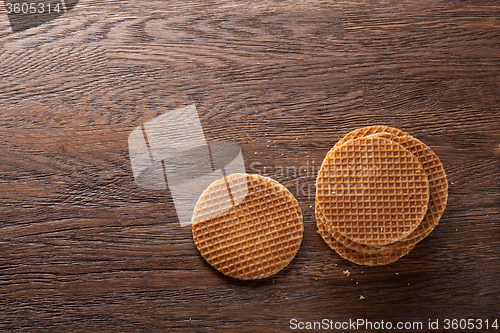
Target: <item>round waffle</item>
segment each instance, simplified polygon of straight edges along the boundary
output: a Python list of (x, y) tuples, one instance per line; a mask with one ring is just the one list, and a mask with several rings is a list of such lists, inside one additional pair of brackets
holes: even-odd
[(302, 240), (303, 232), (302, 213), (297, 201), (285, 187), (272, 179), (258, 175), (234, 174), (214, 182), (201, 195), (194, 209), (192, 223), (193, 238), (198, 249), (208, 263), (225, 275), (244, 280), (265, 278), (276, 273), (288, 265), (298, 251)]
[[(387, 252), (391, 250), (391, 244), (384, 246), (376, 246), (361, 244), (352, 240), (349, 238), (344, 236), (331, 227), (330, 223), (324, 223), (325, 219), (320, 210), (316, 208), (316, 214), (321, 216), (323, 223), (322, 228), (326, 230), (336, 241), (346, 248), (352, 250), (356, 252), (370, 254), (379, 254), (383, 252)], [(376, 134), (368, 135), (371, 137), (383, 137), (387, 138), (392, 134), (384, 133), (378, 133)]]
[(387, 138), (389, 134), (391, 140), (401, 145), (417, 157), (426, 173), (429, 184), (429, 201), (428, 208), (424, 217), (416, 229), (410, 234), (397, 243), (388, 245), (393, 248), (411, 246), (426, 238), (438, 223), (445, 209), (448, 195), (448, 185), (446, 175), (443, 166), (438, 157), (428, 146), (403, 131), (387, 126), (371, 126), (351, 131), (334, 146), (339, 146), (351, 139), (370, 136), (376, 134), (380, 134)]
[(404, 248), (400, 248), (387, 251), (383, 251), (378, 253), (371, 253), (371, 254), (359, 252), (348, 248), (344, 246), (331, 235), (324, 227), (325, 222), (319, 210), (316, 208), (316, 217), (318, 232), (327, 244), (343, 258), (357, 264), (370, 266), (385, 265), (396, 261), (408, 253), (413, 249), (414, 245)]
[(379, 254), (383, 252), (387, 252), (392, 249), (388, 246), (377, 246), (367, 245), (356, 242), (345, 236), (344, 236), (331, 227), (331, 224), (326, 221), (321, 211), (316, 206), (316, 216), (321, 217), (322, 225), (322, 229), (328, 232), (330, 236), (334, 238), (336, 242), (337, 242), (342, 246), (353, 251), (365, 254)]
[[(414, 245), (427, 236), (432, 230), (432, 229), (424, 231), (419, 235), (411, 239), (406, 239), (410, 236), (413, 235), (418, 228), (420, 228), (421, 223), (414, 232), (406, 237), (397, 242), (386, 245), (376, 246), (361, 244), (354, 241), (349, 238), (342, 235), (337, 232), (326, 224), (325, 227), (332, 236), (334, 238), (345, 247), (352, 250), (362, 253), (371, 254), (377, 254), (381, 252), (394, 250), (398, 248), (405, 248)], [(389, 133), (381, 132), (382, 133), (371, 134), (366, 137), (381, 137), (389, 139), (394, 139), (394, 135)], [(430, 212), (426, 212), (427, 215)]]
[(353, 139), (333, 148), (327, 155), (318, 174), (316, 200), (326, 222), (327, 229), (330, 227), (337, 232), (355, 242), (367, 245), (383, 245), (395, 242), (412, 232), (422, 220), (427, 209), (429, 194), (427, 177), (420, 163), (415, 156), (402, 146), (386, 138), (374, 136)]

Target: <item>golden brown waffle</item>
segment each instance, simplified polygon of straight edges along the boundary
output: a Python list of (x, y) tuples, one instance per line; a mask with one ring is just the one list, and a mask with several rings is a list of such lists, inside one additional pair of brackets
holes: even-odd
[(355, 251), (344, 246), (339, 242), (325, 229), (324, 224), (325, 223), (318, 209), (316, 209), (316, 219), (318, 232), (327, 244), (343, 258), (357, 264), (370, 266), (385, 265), (394, 262), (411, 251), (414, 246), (410, 246), (406, 248), (401, 248), (375, 253), (368, 254)]
[[(414, 238), (410, 240), (401, 240), (397, 242), (386, 245), (376, 246), (361, 244), (354, 241), (349, 238), (342, 235), (337, 232), (330, 227), (328, 228), (329, 224), (327, 224), (324, 226), (334, 239), (347, 248), (357, 252), (369, 254), (378, 254), (382, 252), (385, 252), (400, 248), (408, 247), (414, 245), (427, 236), (432, 230), (432, 229), (425, 232), (417, 238)], [(389, 133), (381, 132), (382, 133), (372, 134), (366, 137), (381, 137), (389, 139), (393, 139), (394, 135)], [(322, 214), (319, 210), (317, 213)]]
[(325, 219), (325, 226), (332, 229), (355, 242), (368, 245), (383, 245), (395, 242), (409, 234), (418, 226), (426, 212), (429, 196), (427, 177), (420, 163), (415, 156), (402, 146), (388, 139), (374, 136), (354, 139), (333, 148), (327, 155), (318, 174), (316, 198), (318, 206)]
[(443, 166), (438, 157), (430, 148), (420, 141), (414, 138), (405, 132), (391, 127), (383, 126), (371, 126), (352, 131), (339, 141), (335, 146), (341, 145), (350, 139), (363, 137), (381, 133), (388, 133), (391, 135), (390, 139), (404, 147), (417, 157), (426, 173), (429, 184), (429, 203), (427, 211), (421, 222), (415, 230), (409, 235), (405, 237), (399, 242), (388, 246), (392, 248), (404, 247), (416, 244), (427, 236), (434, 228), (438, 223), (445, 209), (448, 195), (448, 185), (446, 175)]
[(207, 262), (224, 274), (239, 279), (258, 279), (267, 277), (276, 273), (288, 265), (299, 249), (303, 234), (302, 214), (297, 201), (285, 187), (272, 179), (258, 175), (233, 174), (211, 184), (200, 197), (194, 210), (192, 224), (193, 238), (198, 249)]
[(361, 244), (352, 240), (349, 238), (340, 234), (332, 228), (330, 223), (326, 223), (325, 219), (322, 213), (316, 205), (316, 216), (320, 216), (322, 221), (322, 228), (326, 231), (341, 245), (346, 248), (360, 253), (367, 254), (378, 254), (390, 251), (390, 245), (386, 246), (376, 246)]
[[(323, 224), (323, 228), (327, 230), (334, 239), (346, 248), (352, 250), (356, 252), (367, 254), (379, 254), (383, 252), (387, 252), (391, 250), (391, 245), (398, 244), (397, 242), (392, 244), (386, 245), (376, 246), (361, 244), (352, 240), (349, 238), (342, 235), (332, 228), (330, 224)], [(391, 138), (393, 134), (383, 133), (378, 133), (367, 136), (370, 137), (378, 137)], [(316, 214), (322, 215), (322, 220), (325, 221), (320, 210), (316, 209)]]

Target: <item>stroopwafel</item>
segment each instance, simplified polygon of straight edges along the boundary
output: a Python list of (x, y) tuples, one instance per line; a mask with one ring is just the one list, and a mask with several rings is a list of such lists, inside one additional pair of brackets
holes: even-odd
[(316, 197), (318, 207), (325, 219), (327, 230), (331, 228), (340, 234), (358, 243), (369, 245), (384, 245), (396, 242), (413, 231), (421, 221), (427, 209), (429, 193), (427, 177), (420, 163), (413, 154), (400, 145), (388, 139), (374, 136), (350, 140), (332, 149), (327, 155), (318, 174)]
[(410, 246), (405, 248), (401, 248), (375, 253), (363, 253), (349, 248), (343, 245), (327, 231), (324, 225), (325, 222), (317, 209), (316, 210), (316, 219), (318, 232), (323, 239), (329, 246), (332, 249), (336, 252), (343, 258), (359, 265), (375, 266), (380, 265), (385, 265), (396, 261), (410, 252), (414, 246)]
[[(436, 216), (436, 207), (442, 204), (443, 200), (438, 200), (438, 205), (434, 204), (432, 198), (438, 198), (447, 192), (439, 191), (446, 182), (445, 177), (434, 177), (441, 174), (432, 173), (423, 166), (428, 177), (432, 177), (429, 186), (429, 207), (422, 221), (416, 229), (409, 235), (394, 243), (380, 246), (375, 246), (362, 244), (355, 242), (348, 238), (329, 228), (328, 230), (335, 239), (343, 245), (348, 248), (358, 252), (372, 254), (380, 253), (382, 251), (387, 251), (394, 250), (398, 248), (405, 248), (416, 244), (430, 234), (435, 224), (429, 221), (438, 221), (440, 216)], [(435, 155), (430, 149), (408, 135), (397, 137), (393, 134), (382, 132), (379, 133), (366, 135), (369, 137), (381, 137), (393, 140), (403, 143), (407, 147), (413, 147), (412, 151), (420, 152), (417, 156), (425, 156), (430, 158), (423, 158), (419, 159), (426, 167), (429, 161), (433, 160)], [(444, 173), (442, 166), (438, 170)], [(416, 145), (420, 149), (413, 149)], [(409, 142), (413, 140), (413, 145)], [(434, 179), (438, 181), (431, 182)], [(446, 197), (443, 202), (446, 203)], [(440, 186), (435, 186), (437, 184)]]
[(400, 243), (394, 245), (397, 246), (407, 246), (415, 244), (427, 236), (434, 228), (438, 223), (445, 209), (448, 195), (448, 185), (445, 171), (441, 162), (436, 154), (425, 144), (401, 130), (386, 126), (369, 126), (371, 127), (359, 128), (349, 133), (335, 145), (341, 145), (348, 140), (383, 133), (388, 133), (392, 135), (390, 139), (406, 148), (417, 157), (426, 173), (429, 184), (429, 203), (427, 211), (419, 226), (409, 235), (403, 238)]
[(336, 144), (329, 153), (353, 139), (366, 138), (383, 138), (402, 146), (418, 159), (427, 177), (429, 189), (429, 199), (426, 211), (421, 221), (411, 233), (390, 243), (384, 244), (364, 244), (336, 231), (332, 226), (317, 202), (316, 209), (316, 216), (318, 228), (318, 232), (329, 246), (340, 254), (343, 258), (359, 264), (382, 265), (396, 260), (410, 251), (414, 245), (427, 236), (437, 224), (444, 211), (447, 200), (447, 181), (443, 166), (434, 152), (423, 143), (400, 130), (385, 126), (371, 126), (358, 129), (349, 133)]
[(302, 213), (297, 201), (285, 187), (270, 178), (258, 175), (234, 174), (211, 183), (200, 197), (193, 212), (192, 229), (194, 241), (198, 249), (207, 262), (225, 275), (244, 280), (265, 278), (276, 273), (289, 264), (299, 249), (302, 239), (303, 232)]

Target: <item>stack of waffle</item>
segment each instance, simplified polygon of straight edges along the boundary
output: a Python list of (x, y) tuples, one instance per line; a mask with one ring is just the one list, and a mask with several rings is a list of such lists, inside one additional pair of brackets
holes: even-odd
[(432, 150), (424, 144), (401, 130), (384, 126), (372, 126), (351, 131), (329, 151), (322, 165), (317, 178), (316, 205), (315, 209), (318, 232), (329, 246), (344, 258), (358, 264), (371, 266), (388, 264), (407, 254), (420, 241), (430, 233), (438, 223), (445, 208), (448, 194), (446, 175), (440, 160)]

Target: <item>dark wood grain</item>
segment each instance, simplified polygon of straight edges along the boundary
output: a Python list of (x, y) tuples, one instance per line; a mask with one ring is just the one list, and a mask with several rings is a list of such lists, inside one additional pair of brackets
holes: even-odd
[[(81, 1), (72, 11), (48, 23), (20, 33), (11, 33), (6, 14), (0, 16), (0, 330), (8, 332), (281, 332), (290, 330), (290, 318), (306, 321), (322, 320), (423, 321), (450, 318), (500, 319), (500, 18), (500, 5), (494, 1), (331, 1), (285, 2), (259, 1), (253, 3), (172, 1), (157, 2), (99, 1)], [(235, 142), (242, 150), (247, 171), (268, 175), (286, 185), (297, 198), (303, 211), (305, 231), (301, 249), (289, 266), (275, 276), (258, 282), (241, 282), (222, 276), (203, 260), (192, 241), (190, 228), (179, 227), (172, 199), (166, 191), (141, 190), (133, 181), (126, 140), (133, 129), (160, 114), (195, 102), (207, 140)], [(314, 184), (317, 170), (328, 150), (351, 129), (380, 123), (405, 130), (431, 147), (442, 160), (449, 179), (448, 207), (434, 232), (405, 257), (387, 267), (360, 267), (344, 260), (328, 248), (317, 233), (314, 218)]]

